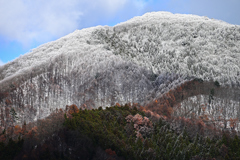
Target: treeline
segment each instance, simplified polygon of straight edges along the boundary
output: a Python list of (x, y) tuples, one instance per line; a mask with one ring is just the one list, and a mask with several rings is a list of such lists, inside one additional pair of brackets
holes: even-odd
[[(57, 108), (58, 109), (67, 104), (76, 104), (80, 106), (87, 106), (88, 109), (95, 108), (99, 106), (111, 106), (118, 102), (119, 104), (132, 103), (139, 103), (143, 105), (149, 97), (155, 99), (155, 95), (164, 93), (177, 86), (185, 81), (185, 77), (180, 75), (165, 73), (158, 75), (149, 70), (142, 68), (131, 62), (126, 62), (119, 60), (116, 63), (109, 58), (108, 63), (95, 63), (87, 69), (84, 68), (89, 64), (87, 60), (79, 66), (79, 64), (71, 58), (63, 56), (56, 59), (56, 63), (51, 63), (45, 68), (44, 73), (40, 75), (35, 75), (34, 70), (28, 75), (30, 76), (28, 80), (19, 80), (18, 83), (11, 83), (6, 91), (2, 90), (0, 92), (0, 101), (1, 111), (0, 115), (2, 119), (0, 124), (2, 128), (6, 128), (10, 126), (11, 117), (9, 114), (8, 110), (14, 109), (17, 114), (18, 119), (15, 124), (21, 124), (25, 121), (28, 123), (38, 119), (44, 118)], [(65, 64), (65, 59), (68, 63)]]
[[(26, 124), (25, 122), (20, 126), (21, 125), (10, 126), (6, 128), (0, 128), (0, 159), (37, 159), (39, 156), (42, 160), (41, 155), (37, 154), (40, 145), (41, 150), (45, 150), (45, 148), (43, 144), (47, 143), (50, 138), (57, 132), (63, 128), (64, 117), (64, 113), (66, 113), (62, 110), (56, 110), (49, 116), (44, 119), (39, 120), (35, 122), (33, 122)], [(33, 149), (38, 149), (36, 150)]]
[(156, 97), (145, 103), (145, 109), (165, 116), (171, 118), (183, 117), (201, 121), (207, 125), (215, 128), (230, 129), (230, 128), (234, 130), (239, 128), (240, 110), (239, 111), (240, 99), (239, 101), (240, 92), (239, 88), (234, 88), (225, 86), (221, 86), (218, 81), (204, 81), (198, 78), (190, 78), (191, 80), (187, 81), (163, 94), (160, 96), (157, 94), (152, 93), (152, 97)]
[[(153, 96), (155, 99), (156, 100), (151, 100), (148, 104), (147, 102), (145, 108), (148, 110), (150, 110), (159, 114), (164, 115), (170, 118), (173, 112), (174, 108), (175, 107), (184, 100), (190, 97), (197, 95), (206, 95), (210, 94), (211, 89), (220, 87), (218, 85), (216, 86), (214, 82), (206, 82), (201, 79), (194, 78), (196, 79), (190, 78), (194, 80), (191, 80), (187, 81), (176, 87), (169, 90), (165, 93), (158, 97), (154, 94)], [(230, 95), (229, 98), (230, 99), (231, 99)]]
[[(119, 103), (124, 104), (123, 102), (138, 102), (146, 109), (169, 118), (173, 115), (175, 117), (185, 117), (189, 118), (190, 113), (198, 118), (203, 115), (196, 114), (204, 107), (192, 105), (192, 107), (186, 106), (180, 106), (181, 102), (186, 100), (190, 97), (201, 95), (205, 95), (213, 98), (213, 96), (219, 98), (237, 101), (240, 94), (239, 89), (224, 86), (220, 86), (219, 82), (205, 81), (204, 80), (191, 77), (187, 79), (191, 79), (177, 86), (179, 79), (184, 80), (181, 76), (174, 74), (162, 74), (158, 76), (151, 73), (142, 71), (142, 73), (146, 74), (134, 79), (140, 80), (138, 84), (134, 83), (134, 81), (128, 81), (132, 78), (125, 78), (127, 83), (122, 83), (121, 87), (117, 89), (112, 83), (117, 83), (117, 72), (115, 76), (111, 76), (113, 81), (105, 81), (108, 73), (96, 76), (90, 86), (90, 90), (83, 84), (80, 85), (85, 87), (85, 89), (74, 89), (73, 94), (69, 89), (66, 95), (64, 92), (64, 86), (74, 86), (78, 83), (72, 83), (70, 79), (61, 78), (56, 75), (62, 75), (56, 70), (53, 76), (50, 71), (46, 76), (43, 75), (34, 80), (21, 86), (13, 85), (13, 89), (8, 92), (0, 92), (0, 124), (2, 130), (10, 127), (14, 128), (15, 125), (21, 125), (25, 123), (33, 122), (37, 119), (41, 119), (45, 117), (58, 109), (63, 103), (68, 104), (71, 98), (75, 99), (78, 105), (85, 109), (90, 109), (95, 108), (96, 104), (94, 101), (102, 102), (98, 104), (104, 104), (108, 103), (113, 104), (120, 99), (124, 100)], [(235, 114), (240, 115), (240, 112), (232, 109), (228, 106), (223, 105), (224, 109), (229, 111), (225, 115)], [(125, 65), (121, 66), (118, 66), (118, 70), (122, 70), (127, 75)], [(233, 116), (226, 118), (230, 116), (225, 116), (225, 119), (235, 119), (240, 117)], [(127, 69), (132, 73), (133, 66)], [(210, 99), (208, 105), (212, 104), (213, 100)], [(166, 92), (163, 92), (162, 88), (163, 84)], [(124, 95), (122, 98), (117, 93)], [(145, 82), (141, 81), (145, 78)], [(72, 81), (76, 81), (73, 78)], [(106, 86), (112, 86), (109, 88)]]
[[(238, 136), (235, 132), (225, 132), (218, 130), (212, 130), (205, 127), (204, 129), (212, 132), (211, 136), (204, 135), (200, 130), (194, 135), (191, 128), (201, 128), (199, 123), (195, 123), (183, 118), (174, 122), (165, 117), (146, 110), (140, 111), (141, 107), (137, 104), (121, 106), (117, 104), (113, 107), (107, 107), (104, 111), (101, 107), (91, 110), (80, 109), (75, 105), (67, 106), (67, 111), (64, 115), (64, 126), (49, 136), (41, 137), (38, 132), (30, 139), (41, 139), (28, 147), (24, 144), (31, 140), (20, 136), (16, 141), (9, 139), (7, 143), (0, 143), (0, 158), (3, 159), (87, 159), (111, 159), (122, 160), (127, 159), (131, 160), (136, 159), (198, 159), (240, 159), (240, 140)], [(8, 155), (14, 151), (15, 154)], [(46, 126), (42, 129), (49, 129)]]

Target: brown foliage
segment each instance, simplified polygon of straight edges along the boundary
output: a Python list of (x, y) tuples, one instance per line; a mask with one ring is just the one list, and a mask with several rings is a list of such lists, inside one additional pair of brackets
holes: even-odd
[(128, 123), (130, 123), (132, 121), (133, 117), (132, 115), (129, 115), (125, 118)]
[[(129, 115), (125, 118), (127, 121), (128, 122), (126, 126), (125, 127), (125, 128), (127, 132), (127, 133), (131, 134), (133, 129), (134, 131), (135, 129), (136, 138), (137, 136), (136, 141), (139, 139), (142, 141), (144, 140), (143, 136), (145, 135), (145, 136), (149, 134), (152, 130), (153, 126), (152, 122), (146, 117), (142, 117), (141, 115), (137, 114), (135, 116)], [(134, 128), (130, 127), (132, 126), (131, 123), (133, 123)]]
[(17, 125), (14, 127), (14, 134), (16, 135), (23, 134), (23, 131), (21, 127)]
[(5, 142), (6, 140), (6, 135), (1, 135), (0, 138), (0, 142)]
[(9, 93), (7, 92), (0, 92), (0, 102), (5, 98), (9, 96)]
[(116, 106), (120, 107), (122, 106), (118, 103), (116, 103)]
[(79, 111), (78, 107), (74, 104), (70, 105), (72, 106), (66, 106), (67, 110), (68, 115), (69, 114), (78, 113)]
[(239, 118), (232, 119), (231, 117), (230, 119), (230, 127), (233, 129), (235, 129), (238, 119)]
[(7, 106), (12, 104), (12, 103), (8, 98), (7, 100), (6, 98), (5, 103)]
[(116, 152), (111, 150), (111, 147), (110, 149), (106, 149), (105, 151), (107, 154), (113, 156), (111, 155), (116, 155)]
[(167, 117), (167, 118), (171, 118), (171, 116), (173, 112), (173, 107), (177, 106), (177, 105), (185, 99), (191, 96), (197, 95), (202, 93), (209, 92), (206, 88), (209, 87), (210, 83), (208, 85), (207, 81), (206, 83), (197, 81), (198, 80), (191, 80), (193, 81), (188, 81), (182, 84), (174, 89), (171, 89), (171, 90), (160, 97), (149, 103), (145, 106), (146, 110), (150, 110), (159, 114), (159, 115), (163, 115)]

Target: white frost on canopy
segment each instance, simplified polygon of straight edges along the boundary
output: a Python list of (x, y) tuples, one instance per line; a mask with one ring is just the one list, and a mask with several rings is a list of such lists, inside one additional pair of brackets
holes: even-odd
[[(71, 54), (90, 55), (89, 50), (94, 48), (110, 54), (122, 56), (127, 61), (131, 61), (152, 70), (156, 73), (169, 72), (194, 76), (207, 80), (212, 79), (217, 80), (225, 84), (238, 83), (240, 80), (240, 27), (220, 21), (194, 15), (173, 14), (168, 12), (151, 12), (139, 17), (135, 17), (126, 22), (121, 23), (113, 27), (101, 26), (78, 30), (53, 42), (49, 42), (34, 49), (30, 52), (9, 63), (6, 64), (0, 68), (0, 84), (20, 76), (20, 77), (30, 73), (34, 69), (44, 69), (49, 63), (53, 63), (55, 58), (66, 54), (70, 56)], [(91, 62), (94, 63), (94, 58)], [(93, 57), (87, 57), (90, 59)]]
[(222, 21), (210, 19), (206, 17), (202, 17), (194, 15), (173, 14), (168, 12), (154, 12), (152, 13), (148, 13), (142, 16), (133, 18), (131, 20), (119, 24), (114, 27), (115, 34), (114, 38), (109, 38), (115, 43), (112, 48), (116, 54), (120, 54), (127, 59), (133, 59), (134, 62), (153, 70), (155, 73), (168, 72), (172, 72), (201, 78), (205, 80), (217, 80), (224, 84), (232, 85), (233, 84), (239, 84), (240, 78), (240, 27), (236, 25), (232, 25)]
[[(50, 114), (51, 110), (61, 107), (62, 108), (67, 104), (76, 104), (80, 105), (87, 104), (94, 107), (103, 106), (108, 106), (118, 102), (123, 104), (129, 102), (144, 102), (152, 99), (184, 82), (186, 76), (193, 76), (207, 80), (217, 80), (223, 85), (240, 85), (240, 27), (223, 22), (193, 15), (187, 15), (173, 14), (165, 12), (155, 12), (153, 13), (148, 13), (140, 17), (136, 17), (113, 27), (101, 26), (78, 30), (53, 42), (46, 43), (32, 50), (28, 53), (0, 67), (0, 91), (14, 87), (18, 88), (12, 93), (22, 97), (17, 100), (15, 95), (14, 106), (19, 109), (18, 113), (22, 112), (22, 108), (29, 107), (29, 112), (25, 111), (21, 118), (30, 120), (37, 118), (42, 118)], [(160, 83), (158, 84), (154, 86), (155, 81)], [(34, 115), (33, 113), (32, 109), (35, 109)], [(157, 89), (156, 93), (153, 89)]]
[(226, 22), (218, 20), (212, 19), (207, 18), (209, 17), (204, 16), (200, 16), (188, 14), (174, 14), (170, 12), (163, 12), (159, 11), (161, 12), (151, 12), (147, 13), (142, 16), (138, 16), (131, 19), (125, 22), (120, 23), (117, 25), (116, 26), (136, 24), (141, 24), (145, 23), (149, 24), (153, 24), (167, 22), (172, 23), (187, 22), (185, 23), (194, 22), (202, 22), (209, 23), (209, 25), (216, 25), (229, 26), (230, 24)]
[(2, 81), (3, 82), (8, 81), (16, 77), (17, 76), (23, 76), (30, 73), (33, 69), (33, 68), (37, 68), (41, 70), (49, 64), (54, 62), (54, 59), (58, 57), (59, 56), (66, 54), (83, 53), (89, 49), (89, 45), (86, 43), (89, 39), (91, 37), (91, 33), (95, 30), (102, 28), (104, 28), (102, 26), (98, 26), (96, 27), (89, 28), (87, 29), (77, 30), (74, 32), (55, 41), (44, 44), (34, 49), (33, 49), (28, 53), (6, 64), (0, 68), (0, 85)]

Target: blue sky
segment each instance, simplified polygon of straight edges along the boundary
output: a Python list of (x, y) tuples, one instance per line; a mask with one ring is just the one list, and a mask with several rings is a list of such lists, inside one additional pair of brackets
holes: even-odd
[(232, 24), (240, 25), (240, 0), (44, 0), (0, 0), (0, 66), (28, 52), (29, 50), (47, 42), (55, 40), (72, 32), (75, 30), (98, 25), (107, 25), (112, 26), (116, 24), (127, 20), (135, 16), (142, 15), (147, 12), (158, 11), (168, 11), (173, 13), (194, 14), (211, 18), (222, 20)]

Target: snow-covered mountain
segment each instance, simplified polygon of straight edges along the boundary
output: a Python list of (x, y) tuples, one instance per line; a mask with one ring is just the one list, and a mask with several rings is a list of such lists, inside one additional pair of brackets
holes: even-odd
[(62, 108), (68, 104), (76, 104), (80, 106), (91, 108), (110, 106), (118, 102), (123, 104), (130, 102), (143, 104), (159, 96), (170, 89), (194, 77), (200, 78), (204, 80), (218, 81), (221, 85), (233, 87), (239, 86), (240, 76), (240, 26), (230, 24), (220, 21), (193, 15), (188, 15), (174, 14), (166, 12), (155, 12), (145, 14), (139, 17), (135, 17), (126, 22), (121, 23), (113, 27), (105, 26), (100, 26), (79, 30), (72, 33), (55, 41), (44, 44), (32, 50), (28, 53), (0, 67), (0, 92), (10, 92), (6, 99), (10, 99), (10, 103), (1, 102), (2, 108), (2, 114), (5, 114), (7, 108), (12, 107), (17, 111), (20, 121), (31, 121), (37, 118), (42, 118), (48, 115), (57, 108)]

